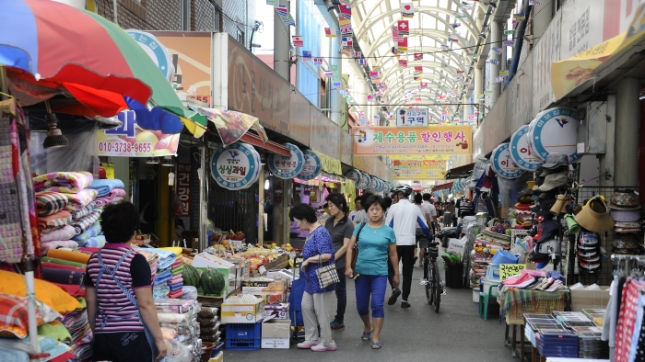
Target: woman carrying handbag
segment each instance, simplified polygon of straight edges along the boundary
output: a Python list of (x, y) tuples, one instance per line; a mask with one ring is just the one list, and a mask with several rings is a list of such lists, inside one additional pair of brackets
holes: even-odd
[[(301, 269), (305, 279), (305, 288), (301, 304), (305, 329), (305, 341), (297, 345), (299, 349), (310, 349), (316, 352), (337, 351), (337, 346), (332, 339), (329, 316), (327, 312), (327, 306), (333, 303), (333, 293), (339, 280), (334, 261), (334, 249), (332, 239), (329, 233), (317, 220), (315, 211), (311, 206), (300, 204), (291, 209), (290, 218), (295, 220), (299, 228), (310, 232), (302, 251), (303, 260)], [(320, 332), (317, 330), (320, 325)]]
[[(385, 203), (380, 196), (370, 196), (364, 204), (369, 219), (368, 223), (363, 223), (357, 226), (347, 252), (347, 260), (353, 262), (346, 264), (345, 273), (347, 277), (355, 279), (356, 299), (358, 313), (364, 324), (364, 329), (361, 339), (365, 341), (372, 340), (372, 349), (378, 349), (382, 347), (380, 336), (384, 320), (384, 303), (388, 280), (388, 254), (394, 270), (393, 287), (399, 287), (399, 275), (398, 258), (396, 248), (396, 238), (393, 229), (383, 224), (385, 208)], [(371, 296), (372, 319), (369, 313)]]

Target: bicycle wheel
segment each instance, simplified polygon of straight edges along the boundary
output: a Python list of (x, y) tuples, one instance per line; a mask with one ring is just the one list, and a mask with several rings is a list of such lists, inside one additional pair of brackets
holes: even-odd
[(438, 265), (435, 263), (433, 263), (433, 277), (432, 281), (434, 297), (434, 308), (435, 312), (439, 313), (440, 303), (440, 299), (442, 291), (442, 289), (440, 285), (438, 269)]
[(434, 294), (431, 288), (432, 274), (432, 270), (429, 265), (429, 261), (428, 256), (424, 257), (424, 269), (425, 289), (428, 305), (432, 305), (434, 297)]

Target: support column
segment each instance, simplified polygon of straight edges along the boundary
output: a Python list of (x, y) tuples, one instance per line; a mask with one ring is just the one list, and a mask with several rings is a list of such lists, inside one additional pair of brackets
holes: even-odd
[[(288, 81), (290, 81), (290, 38), (289, 29), (291, 28), (284, 25), (277, 14), (274, 14), (274, 71)], [(290, 9), (290, 3), (286, 2), (287, 9)]]
[[(342, 64), (341, 43), (342, 39), (341, 34), (339, 28), (335, 28), (336, 36), (335, 38), (332, 38), (331, 61), (331, 66), (337, 66), (338, 70), (334, 72), (334, 76), (342, 77)], [(342, 98), (340, 94), (337, 90), (332, 90), (330, 95), (331, 99), (331, 117), (332, 121), (339, 125), (342, 125), (342, 119), (341, 115), (342, 109)]]
[(503, 26), (500, 22), (492, 21), (491, 24), (491, 31), (490, 35), (491, 43), (491, 49), (489, 53), (489, 59), (495, 59), (500, 62), (500, 65), (491, 64), (489, 63), (490, 74), (489, 81), (490, 86), (487, 88), (492, 90), (492, 94), (489, 99), (491, 100), (486, 104), (492, 108), (492, 107), (496, 102), (501, 93), (501, 84), (495, 83), (495, 77), (499, 76), (500, 66), (502, 61), (501, 56), (492, 50), (492, 47), (502, 48), (502, 40)]
[(535, 44), (542, 36), (546, 30), (550, 23), (553, 17), (553, 7), (555, 2), (551, 1), (544, 1), (534, 7), (532, 14), (533, 14), (532, 23), (533, 44)]
[(615, 160), (615, 184), (618, 186), (637, 186), (639, 183), (639, 159), (638, 155), (639, 143), (640, 111), (640, 102), (639, 98), (641, 86), (639, 80), (635, 78), (627, 78), (619, 81), (617, 85), (616, 103)]

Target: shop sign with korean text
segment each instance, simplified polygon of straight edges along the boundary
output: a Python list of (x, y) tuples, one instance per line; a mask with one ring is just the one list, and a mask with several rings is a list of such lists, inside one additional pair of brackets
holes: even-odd
[(552, 108), (538, 114), (535, 120), (531, 122), (528, 135), (530, 138), (532, 146), (536, 156), (545, 161), (549, 153), (560, 153), (569, 156), (570, 163), (576, 162), (581, 158), (577, 151), (577, 110), (565, 108)]
[(509, 149), (509, 143), (503, 143), (493, 150), (491, 157), (491, 166), (496, 174), (504, 178), (510, 179), (514, 179), (520, 177), (525, 171), (520, 168), (512, 159)]
[(421, 154), (426, 155), (435, 155), (470, 154), (472, 142), (471, 128), (467, 126), (439, 126), (435, 127), (358, 127), (354, 129), (355, 142), (354, 147), (354, 155), (400, 155), (404, 154), (413, 155)]
[(443, 180), (446, 172), (446, 161), (433, 161), (429, 160), (419, 161), (405, 161), (393, 160), (394, 172), (394, 180)]
[(97, 133), (97, 144), (98, 156), (140, 157), (158, 157), (176, 154), (179, 142), (180, 134), (165, 134), (160, 131), (147, 130), (143, 129), (137, 125), (135, 112), (130, 110), (119, 112), (118, 117), (123, 124), (122, 126), (114, 129), (102, 130)]
[(275, 154), (271, 154), (268, 159), (268, 165), (270, 170), (276, 177), (284, 179), (292, 179), (302, 172), (304, 161), (304, 156), (298, 147), (290, 143), (286, 143), (283, 145), (291, 150), (291, 156), (284, 156)]
[(221, 147), (216, 150), (211, 159), (211, 173), (216, 182), (221, 186), (230, 190), (240, 190), (245, 189), (251, 186), (256, 178), (257, 171), (260, 167), (259, 161), (254, 155), (252, 147), (241, 143), (236, 143), (226, 147)]
[(314, 179), (319, 175), (322, 170), (322, 162), (320, 158), (313, 150), (307, 150), (303, 152), (304, 158), (304, 163), (301, 171), (297, 177), (303, 180), (310, 180)]
[(182, 205), (181, 214), (177, 216), (186, 217), (191, 215), (191, 164), (177, 164), (177, 172), (176, 193), (178, 198)]
[(427, 108), (406, 107), (397, 109), (396, 114), (396, 127), (415, 127), (428, 126), (429, 113)]
[(532, 172), (536, 171), (541, 164), (541, 160), (535, 156), (526, 136), (529, 131), (529, 125), (524, 125), (517, 130), (511, 137), (510, 142), (510, 152), (511, 158), (521, 169)]

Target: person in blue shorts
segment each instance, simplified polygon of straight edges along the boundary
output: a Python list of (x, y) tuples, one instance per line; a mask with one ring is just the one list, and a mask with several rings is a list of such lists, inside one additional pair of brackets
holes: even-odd
[[(365, 201), (364, 206), (368, 216), (368, 222), (357, 225), (347, 250), (347, 263), (345, 267), (345, 276), (355, 279), (356, 301), (359, 315), (364, 324), (364, 330), (361, 339), (365, 341), (372, 340), (372, 349), (378, 349), (382, 347), (380, 336), (384, 321), (384, 302), (388, 279), (388, 255), (395, 273), (392, 282), (397, 288), (399, 283), (398, 260), (396, 245), (396, 237), (392, 228), (383, 224), (384, 214), (386, 206), (382, 198), (378, 196), (371, 196)], [(356, 245), (358, 252), (355, 269), (353, 270), (350, 262)], [(370, 296), (372, 315), (371, 321), (369, 312)]]

